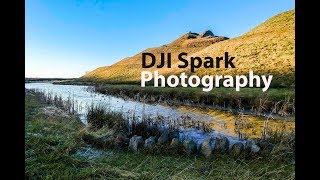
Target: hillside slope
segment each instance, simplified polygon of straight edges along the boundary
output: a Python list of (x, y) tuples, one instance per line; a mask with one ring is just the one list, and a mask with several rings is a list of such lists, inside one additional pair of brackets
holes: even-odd
[[(180, 69), (176, 66), (182, 63), (176, 59), (180, 52), (186, 52), (191, 56), (198, 56), (202, 57), (209, 56), (213, 57), (218, 56), (223, 56), (225, 52), (229, 52), (229, 55), (235, 57), (234, 63), (237, 68), (231, 69), (222, 68), (218, 69), (210, 69), (200, 68), (195, 73), (201, 76), (207, 74), (213, 75), (218, 74), (228, 74), (232, 75), (239, 74), (247, 74), (250, 69), (254, 70), (255, 74), (270, 74), (274, 75), (273, 83), (277, 83), (283, 86), (288, 86), (294, 84), (294, 69), (295, 65), (294, 58), (294, 19), (295, 11), (291, 10), (272, 17), (263, 23), (239, 37), (231, 39), (223, 37), (212, 36), (211, 32), (205, 32), (199, 35), (195, 33), (188, 33), (175, 40), (171, 43), (157, 48), (150, 48), (143, 51), (152, 53), (159, 57), (161, 52), (172, 52), (173, 64), (172, 68), (168, 69), (163, 68), (159, 70), (160, 74), (178, 74), (182, 72), (191, 72), (187, 69)], [(81, 78), (85, 80), (95, 80), (109, 82), (127, 82), (140, 81), (141, 63), (141, 52), (132, 57), (126, 58), (110, 66), (102, 67), (90, 72)], [(155, 69), (149, 68), (150, 72)], [(207, 37), (202, 37), (204, 35)]]
[[(140, 81), (140, 73), (142, 69), (141, 66), (141, 53), (134, 56), (126, 58), (110, 66), (101, 67), (94, 70), (88, 73), (82, 77), (82, 79), (104, 81), (112, 82), (127, 81)], [(206, 31), (202, 34), (208, 33), (210, 34), (203, 37), (199, 34), (190, 32), (183, 35), (174, 41), (169, 44), (160, 47), (154, 48), (148, 48), (142, 52), (148, 52), (153, 54), (157, 57), (160, 57), (160, 53), (165, 52), (172, 52), (172, 58), (177, 57), (179, 53), (184, 52), (188, 52), (193, 53), (205, 48), (212, 44), (228, 39), (229, 38), (218, 36), (214, 36), (211, 31)], [(172, 59), (175, 64), (177, 61), (177, 59)]]
[[(248, 72), (251, 68), (256, 74), (271, 74), (275, 76), (273, 82), (283, 84), (284, 87), (294, 83), (295, 54), (294, 53), (295, 46), (294, 29), (294, 18), (295, 12), (292, 10), (280, 14), (273, 17), (263, 23), (245, 34), (239, 37), (214, 44), (189, 56), (197, 56), (204, 57), (208, 56), (212, 57), (217, 56), (223, 56), (224, 52), (229, 52), (229, 55), (235, 57), (233, 62), (237, 68), (231, 68), (225, 69), (226, 68), (214, 69), (199, 68), (196, 72), (198, 75), (213, 74), (228, 74), (232, 75), (237, 74), (248, 74)], [(176, 74), (187, 70), (185, 69), (173, 69), (170, 73)]]

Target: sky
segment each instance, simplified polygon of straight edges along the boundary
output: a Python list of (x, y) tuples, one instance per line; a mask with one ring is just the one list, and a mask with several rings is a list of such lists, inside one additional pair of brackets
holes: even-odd
[(50, 78), (77, 78), (92, 70), (102, 66), (108, 66), (126, 57), (132, 56), (147, 48), (161, 46), (170, 42), (189, 31), (200, 33), (209, 29), (216, 35), (232, 38), (241, 35), (273, 16), (277, 14), (294, 8), (294, 0), (231, 0), (225, 1), (217, 0), (101, 0), (26, 0), (25, 29), (25, 77)]

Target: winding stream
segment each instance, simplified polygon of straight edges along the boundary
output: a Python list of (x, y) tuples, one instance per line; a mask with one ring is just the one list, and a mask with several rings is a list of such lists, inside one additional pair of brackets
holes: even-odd
[[(229, 112), (225, 112), (209, 109), (192, 108), (183, 106), (181, 107), (172, 107), (160, 105), (158, 104), (154, 105), (118, 98), (113, 96), (96, 93), (87, 90), (91, 86), (65, 85), (61, 85), (49, 83), (25, 83), (25, 89), (38, 89), (54, 95), (61, 96), (64, 100), (71, 98), (77, 105), (81, 121), (85, 124), (87, 124), (85, 117), (86, 108), (93, 104), (104, 106), (112, 111), (121, 112), (126, 116), (140, 118), (147, 116), (151, 117), (157, 117), (161, 116), (165, 119), (179, 119), (187, 117), (194, 120), (208, 123), (214, 131), (213, 133), (204, 133), (203, 131), (194, 129), (193, 128), (185, 129), (182, 135), (182, 138), (192, 138), (199, 144), (206, 138), (210, 136), (224, 136), (228, 137), (231, 143), (235, 141), (242, 141), (237, 138), (239, 136), (235, 131), (235, 115)], [(260, 134), (263, 127), (263, 119), (254, 116), (246, 115), (246, 123), (251, 123), (247, 131), (249, 137), (258, 137)], [(286, 121), (273, 119), (269, 124), (272, 128), (279, 128), (277, 127), (285, 128), (290, 132), (294, 127), (294, 121)]]

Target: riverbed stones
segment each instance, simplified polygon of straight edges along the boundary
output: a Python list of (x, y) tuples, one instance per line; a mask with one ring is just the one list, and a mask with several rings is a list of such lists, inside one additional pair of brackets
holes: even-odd
[(256, 154), (257, 153), (261, 152), (260, 151), (260, 147), (257, 145), (255, 144), (251, 146), (251, 152)]
[(184, 140), (183, 143), (184, 150), (187, 155), (190, 155), (196, 152), (196, 143), (192, 140)]
[(135, 152), (137, 152), (141, 149), (142, 149), (144, 145), (144, 141), (142, 137), (143, 136), (139, 136), (135, 135), (134, 136), (130, 138), (129, 145), (129, 150), (131, 150)]
[(250, 154), (256, 154), (260, 152), (260, 148), (257, 144), (256, 141), (250, 138), (248, 139), (247, 139), (245, 147), (246, 151)]
[(168, 131), (164, 131), (158, 139), (158, 142), (156, 142), (160, 145), (164, 145), (162, 144), (168, 143), (169, 139), (169, 132)]
[(219, 153), (225, 153), (227, 152), (229, 148), (229, 143), (230, 145), (228, 138), (224, 137), (220, 138), (217, 138), (215, 143), (214, 150), (218, 152)]
[(116, 138), (115, 137), (114, 145), (116, 149), (123, 149), (128, 146), (129, 142), (129, 138), (126, 137), (122, 134), (118, 134)]
[[(212, 153), (215, 152), (223, 154), (229, 152), (229, 154), (236, 157), (244, 155), (254, 156), (259, 155), (266, 155), (270, 154), (273, 149), (275, 145), (266, 141), (261, 140), (257, 142), (253, 139), (250, 138), (245, 141), (245, 144), (241, 142), (237, 141), (233, 144), (230, 145), (229, 139), (227, 137), (207, 138), (199, 145), (197, 151), (197, 145), (194, 140), (189, 139), (185, 139), (181, 144), (178, 137), (178, 133), (174, 135), (169, 133), (173, 132), (166, 129), (161, 135), (158, 140), (158, 145), (166, 145), (160, 150), (172, 150), (181, 152), (181, 151), (185, 152), (188, 156), (197, 152), (206, 157), (212, 156)], [(128, 149), (134, 152), (138, 152), (144, 148), (149, 153), (156, 146), (157, 140), (156, 136), (150, 136), (144, 140), (142, 136), (135, 135), (128, 139), (125, 134), (119, 133), (116, 137), (112, 134), (108, 134), (100, 136), (96, 136), (86, 131), (82, 135), (82, 139), (87, 143), (96, 146), (104, 148), (124, 149), (124, 148), (128, 147)], [(170, 139), (170, 136), (175, 137)], [(214, 142), (214, 147), (211, 146)]]
[(155, 147), (156, 141), (156, 137), (152, 136), (150, 137), (149, 138), (145, 140), (144, 147), (145, 149), (149, 150), (153, 149), (154, 145)]
[(231, 147), (230, 152), (230, 154), (234, 156), (238, 156), (242, 154), (240, 153), (242, 153), (244, 149), (244, 145), (240, 142), (238, 142), (234, 143)]
[(213, 140), (212, 138), (209, 138), (205, 140), (201, 143), (200, 148), (200, 153), (206, 157), (210, 157), (212, 153), (213, 149), (211, 148), (211, 144)]

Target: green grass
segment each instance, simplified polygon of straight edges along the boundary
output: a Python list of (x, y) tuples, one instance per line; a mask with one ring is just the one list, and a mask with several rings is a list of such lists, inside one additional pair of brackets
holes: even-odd
[(28, 121), (35, 117), (38, 113), (39, 108), (43, 106), (35, 96), (30, 94), (27, 94), (25, 98), (25, 120)]
[(115, 151), (104, 149), (92, 149), (95, 151), (100, 152), (100, 156), (80, 156), (77, 152), (82, 149), (87, 147), (80, 137), (80, 132), (84, 129), (75, 118), (47, 117), (40, 113), (39, 108), (47, 106), (39, 101), (37, 97), (27, 94), (25, 100), (25, 121), (26, 125), (25, 144), (25, 175), (26, 179), (294, 179), (294, 160), (291, 158), (287, 159), (283, 159), (281, 155), (271, 155), (267, 158), (241, 159), (236, 159), (226, 155), (216, 155), (212, 158), (207, 159), (201, 156), (196, 156), (188, 157), (180, 155), (158, 154), (150, 154), (142, 153), (138, 154), (126, 151)]
[(201, 87), (194, 88), (190, 87), (177, 87), (173, 88), (169, 87), (163, 87), (165, 88), (160, 87), (156, 88), (152, 86), (141, 87), (140, 85), (123, 84), (117, 85), (119, 84), (114, 84), (110, 85), (108, 84), (103, 86), (105, 86), (105, 87), (117, 89), (117, 90), (122, 89), (126, 90), (127, 89), (133, 89), (133, 91), (140, 90), (138, 91), (151, 92), (158, 92), (169, 93), (173, 92), (177, 93), (179, 92), (189, 94), (199, 93), (200, 94), (208, 94), (208, 95), (212, 94), (218, 96), (218, 95), (223, 96), (232, 95), (242, 97), (258, 97), (263, 95), (267, 95), (270, 99), (270, 100), (277, 101), (283, 100), (286, 96), (293, 98), (295, 93), (293, 88), (278, 88), (270, 89), (266, 92), (262, 92), (261, 88), (241, 88), (241, 91), (237, 92), (234, 88), (226, 88), (222, 87), (213, 89), (212, 92), (203, 92)]

